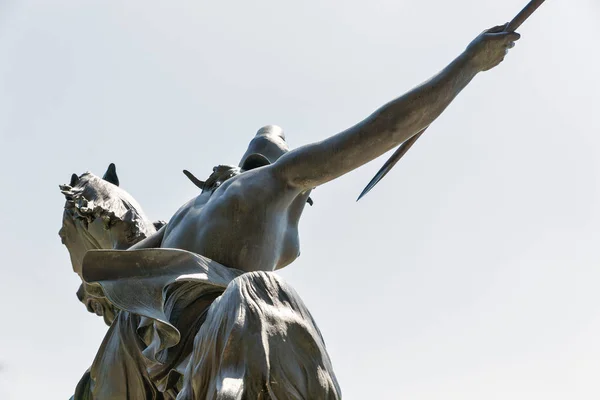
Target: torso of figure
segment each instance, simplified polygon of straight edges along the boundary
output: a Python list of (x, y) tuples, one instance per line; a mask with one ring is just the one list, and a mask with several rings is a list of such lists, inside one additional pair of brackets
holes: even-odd
[(225, 181), (212, 193), (204, 192), (181, 207), (169, 221), (161, 246), (163, 248), (178, 248), (205, 256), (226, 266), (248, 272), (257, 270), (270, 271), (284, 267), (296, 259), (299, 255), (298, 223), (310, 191), (299, 192), (276, 180), (263, 167), (255, 170), (244, 172)]

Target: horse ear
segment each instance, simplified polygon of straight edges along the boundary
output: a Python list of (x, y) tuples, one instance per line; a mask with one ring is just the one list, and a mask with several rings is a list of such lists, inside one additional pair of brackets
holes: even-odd
[(119, 179), (116, 172), (116, 167), (114, 163), (111, 163), (108, 167), (108, 168), (103, 177), (104, 180), (115, 185), (115, 186), (119, 186)]
[(79, 177), (74, 172), (71, 177), (70, 183), (69, 186), (74, 187), (76, 186), (79, 181)]

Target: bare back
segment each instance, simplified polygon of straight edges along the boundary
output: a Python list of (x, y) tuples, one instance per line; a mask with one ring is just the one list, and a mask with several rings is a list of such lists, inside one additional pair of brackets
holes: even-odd
[(284, 184), (273, 176), (269, 166), (242, 173), (226, 181), (212, 193), (203, 193), (186, 204), (177, 211), (167, 226), (161, 247), (182, 249), (206, 256), (226, 266), (250, 272), (259, 270), (270, 271), (287, 266), (299, 256), (298, 223), (310, 191), (301, 192)]

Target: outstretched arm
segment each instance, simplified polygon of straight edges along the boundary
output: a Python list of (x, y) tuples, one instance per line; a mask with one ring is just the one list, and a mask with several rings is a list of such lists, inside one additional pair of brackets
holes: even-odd
[(418, 132), (432, 123), (479, 72), (489, 70), (501, 62), (509, 49), (520, 36), (516, 33), (504, 33), (504, 25), (484, 31), (472, 42), (466, 50), (437, 75), (395, 100), (385, 105), (363, 121), (348, 129), (323, 141), (307, 145), (291, 151), (280, 158), (273, 166), (275, 172), (290, 185), (302, 190), (318, 186), (336, 178), (374, 159), (407, 140)]

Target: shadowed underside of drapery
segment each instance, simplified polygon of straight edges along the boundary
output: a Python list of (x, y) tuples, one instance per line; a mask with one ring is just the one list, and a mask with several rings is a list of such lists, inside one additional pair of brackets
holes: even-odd
[(200, 255), (176, 249), (145, 249), (133, 251), (91, 250), (84, 260), (83, 277), (88, 284), (101, 286), (108, 299), (121, 311), (107, 335), (90, 370), (78, 387), (76, 399), (173, 399), (183, 400), (276, 399), (340, 399), (341, 395), (322, 337), (312, 317), (295, 291), (273, 272), (244, 273), (224, 266)]

